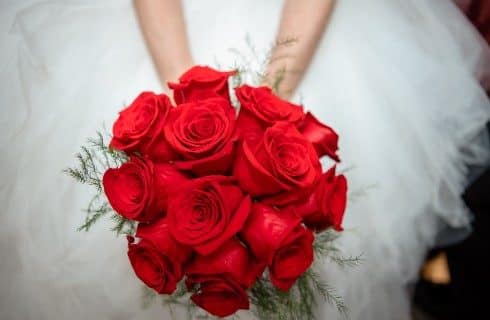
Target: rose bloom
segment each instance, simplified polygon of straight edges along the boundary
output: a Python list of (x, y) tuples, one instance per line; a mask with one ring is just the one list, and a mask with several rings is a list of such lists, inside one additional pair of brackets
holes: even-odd
[(191, 255), (191, 250), (175, 241), (170, 235), (168, 224), (166, 218), (162, 218), (151, 224), (139, 223), (136, 234), (138, 241), (137, 243), (133, 237), (128, 237), (129, 242), (128, 247), (128, 256), (132, 266), (136, 274), (145, 284), (159, 293), (164, 294), (170, 294), (174, 292), (177, 284), (183, 277), (183, 267), (185, 262), (188, 261)]
[(252, 87), (247, 85), (243, 85), (235, 89), (237, 98), (241, 106), (237, 121), (239, 127), (246, 140), (253, 144), (263, 133), (265, 129), (280, 121), (292, 123), (296, 125), (303, 119), (304, 115), (302, 106), (291, 103), (276, 96), (269, 87)]
[(260, 203), (254, 203), (249, 219), (241, 232), (240, 236), (256, 257), (268, 265), (270, 277), (272, 284), (281, 290), (288, 291), (295, 282), (310, 266), (313, 261), (313, 243), (314, 237), (312, 233), (301, 224), (301, 218), (297, 216), (292, 207), (285, 208), (280, 210), (274, 208)]
[(293, 124), (285, 122), (280, 122), (266, 130), (260, 142), (255, 146), (250, 145), (247, 141), (243, 142), (235, 161), (233, 172), (243, 189), (255, 197), (268, 197), (267, 202), (271, 204), (283, 205), (298, 200), (307, 190), (313, 186), (321, 174), (321, 166), (317, 154), (310, 142), (301, 135)]
[(184, 73), (179, 79), (179, 83), (168, 83), (169, 88), (173, 90), (174, 94), (174, 99), (177, 104), (192, 102), (212, 97), (218, 96), (230, 101), (228, 81), (228, 78), (236, 73), (236, 71), (226, 71), (224, 72), (213, 69), (206, 66), (194, 66)]
[(143, 92), (126, 108), (120, 112), (118, 117), (113, 126), (113, 137), (110, 143), (110, 147), (130, 154), (137, 152), (148, 156), (154, 160), (160, 162), (165, 162), (174, 158), (174, 153), (166, 141), (163, 133), (163, 129), (172, 108), (169, 98), (164, 94), (156, 94), (152, 92)]
[(254, 262), (251, 256), (245, 247), (237, 239), (231, 239), (224, 244), (211, 254), (206, 256), (202, 256), (198, 255), (189, 265), (186, 269), (186, 284), (189, 290), (195, 291), (191, 298), (197, 305), (214, 315), (220, 317), (225, 317), (234, 313), (240, 309), (249, 309), (249, 301), (246, 291), (263, 272), (265, 265)]
[(234, 158), (234, 154), (235, 144), (238, 138), (235, 132), (235, 111), (227, 99), (219, 98), (210, 98), (196, 102), (191, 102), (182, 104), (172, 111), (169, 123), (165, 128), (165, 135), (169, 143), (177, 153), (181, 159), (175, 162), (178, 168), (184, 170), (189, 170), (198, 175), (221, 174), (227, 173), (230, 169)]
[(240, 231), (250, 212), (251, 204), (250, 197), (245, 195), (232, 177), (218, 176), (208, 176), (201, 178), (195, 179), (183, 184), (169, 202), (168, 213), (170, 229), (175, 239), (183, 244), (191, 247), (201, 255), (206, 255), (212, 253)]
[(129, 161), (123, 164), (118, 168), (110, 168), (104, 173), (103, 180), (104, 191), (113, 209), (118, 213), (128, 219), (145, 222), (153, 220), (165, 214), (167, 208), (168, 198), (174, 191), (174, 187), (186, 181), (187, 177), (178, 171), (171, 164), (154, 164), (151, 160), (134, 156), (132, 156)]
[(342, 223), (347, 201), (347, 179), (342, 175), (336, 176), (335, 170), (335, 166), (323, 174), (315, 189), (306, 200), (296, 205), (296, 212), (302, 217), (305, 224), (310, 228), (316, 231), (322, 231), (329, 227), (333, 227), (336, 231), (343, 231)]

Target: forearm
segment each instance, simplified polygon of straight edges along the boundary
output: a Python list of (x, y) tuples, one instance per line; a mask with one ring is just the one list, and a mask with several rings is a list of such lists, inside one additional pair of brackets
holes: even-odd
[(192, 65), (192, 59), (189, 48), (181, 1), (179, 0), (133, 0), (134, 5), (142, 31), (159, 76), (163, 84), (169, 81), (174, 81), (188, 68)]
[[(279, 43), (272, 52), (271, 59), (266, 71), (265, 83), (274, 87), (278, 94), (285, 98), (289, 98), (297, 87), (310, 63), (318, 44), (325, 29), (329, 18), (334, 6), (335, 0), (286, 0), (283, 9), (279, 29), (277, 35), (277, 42)], [(279, 44), (286, 39), (294, 39), (289, 44), (285, 45)]]

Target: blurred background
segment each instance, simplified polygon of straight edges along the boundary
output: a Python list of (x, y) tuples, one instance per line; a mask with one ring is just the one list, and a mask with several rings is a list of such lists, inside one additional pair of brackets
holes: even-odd
[[(413, 312), (414, 320), (470, 319), (487, 319), (490, 278), (490, 169), (486, 168), (473, 168), (473, 182), (466, 190), (463, 197), (474, 216), (472, 233), (460, 242), (444, 247), (435, 248), (429, 253), (426, 263), (421, 271), (421, 277), (414, 289)], [(455, 1), (487, 42), (490, 44), (490, 0), (457, 0)], [(489, 95), (488, 79), (481, 79), (485, 84)], [(486, 127), (490, 130), (488, 123)]]

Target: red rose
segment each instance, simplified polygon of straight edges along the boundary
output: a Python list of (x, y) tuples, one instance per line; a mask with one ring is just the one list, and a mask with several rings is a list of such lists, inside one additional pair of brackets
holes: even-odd
[(289, 290), (294, 283), (310, 266), (313, 260), (313, 234), (301, 224), (301, 218), (297, 216), (291, 207), (285, 208), (280, 211), (263, 204), (255, 203), (249, 218), (240, 235), (243, 240), (258, 259), (266, 262), (269, 267), (269, 271), (271, 282), (279, 289), (285, 291)]
[(305, 117), (303, 121), (300, 123), (299, 128), (300, 132), (304, 135), (306, 139), (310, 141), (313, 145), (319, 156), (320, 157), (327, 155), (335, 161), (339, 162), (340, 160), (337, 154), (338, 146), (338, 140), (339, 138), (336, 132), (331, 128), (322, 123), (318, 120), (310, 113), (308, 112)]
[(103, 180), (104, 191), (113, 209), (127, 219), (145, 222), (153, 220), (164, 214), (167, 207), (168, 196), (173, 192), (175, 187), (187, 180), (186, 176), (179, 172), (172, 166), (168, 164), (153, 164), (150, 160), (132, 156), (129, 161), (123, 164), (118, 168), (110, 168), (104, 173)]
[(251, 203), (250, 197), (244, 195), (242, 191), (235, 183), (234, 178), (222, 176), (209, 176), (197, 179), (184, 184), (169, 202), (168, 215), (172, 234), (177, 241), (192, 247), (201, 255), (206, 255), (216, 250), (236, 234), (242, 227), (250, 211)]
[(134, 244), (134, 238), (128, 237), (129, 242), (128, 247), (128, 255), (132, 266), (137, 276), (148, 286), (152, 288), (159, 293), (166, 294), (171, 294), (176, 290), (176, 284), (183, 278), (183, 265), (191, 257), (191, 250), (185, 247), (176, 242), (170, 235), (166, 218), (162, 218), (151, 224), (139, 223), (136, 235), (140, 240)]
[(258, 139), (266, 128), (271, 126), (277, 122), (282, 121), (297, 124), (303, 119), (304, 115), (302, 107), (281, 99), (275, 95), (269, 87), (253, 87), (244, 85), (235, 89), (236, 95), (240, 103), (241, 107), (237, 121), (238, 127), (242, 130), (246, 140), (254, 141)]
[(181, 161), (176, 161), (176, 165), (179, 169), (192, 171), (199, 175), (220, 174), (224, 174), (229, 171), (233, 161), (234, 153), (234, 148), (237, 137), (235, 133), (235, 111), (228, 101), (218, 97), (179, 105), (172, 113), (170, 117), (170, 124), (165, 127), (165, 135), (169, 143), (180, 156)]
[(335, 176), (335, 166), (323, 174), (315, 190), (305, 202), (297, 205), (297, 213), (302, 216), (305, 224), (309, 227), (315, 230), (320, 231), (332, 226), (336, 231), (342, 231), (342, 221), (346, 207), (347, 197), (347, 180), (343, 175)]
[(110, 147), (119, 150), (129, 153), (138, 152), (148, 156), (154, 160), (164, 162), (172, 159), (174, 155), (172, 150), (166, 142), (164, 137), (163, 130), (166, 121), (172, 107), (169, 98), (163, 94), (157, 95), (151, 92), (143, 92), (126, 108), (119, 113), (119, 116), (113, 126), (113, 137), (110, 143)]
[(273, 196), (266, 201), (272, 204), (283, 205), (298, 199), (308, 188), (312, 187), (321, 174), (321, 166), (317, 155), (311, 143), (306, 140), (291, 123), (280, 122), (267, 129), (261, 139), (255, 147), (250, 145), (247, 141), (243, 142), (236, 159), (233, 171), (242, 188), (254, 197)]
[(234, 75), (237, 71), (231, 71), (221, 72), (205, 66), (194, 66), (184, 73), (179, 79), (179, 83), (167, 83), (170, 89), (174, 90), (174, 99), (177, 104), (192, 102), (211, 97), (220, 96), (224, 98), (228, 101), (230, 100), (228, 84), (228, 80), (229, 76)]
[(239, 309), (249, 309), (249, 301), (246, 291), (261, 274), (266, 266), (254, 263), (246, 248), (235, 239), (229, 241), (210, 255), (206, 256), (197, 256), (186, 269), (186, 284), (189, 290), (198, 288), (191, 298), (196, 304), (210, 313), (219, 317), (224, 317), (233, 314)]

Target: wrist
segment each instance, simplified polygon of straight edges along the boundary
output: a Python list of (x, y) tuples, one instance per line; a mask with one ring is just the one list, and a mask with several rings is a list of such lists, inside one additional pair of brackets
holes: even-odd
[(193, 65), (192, 61), (193, 60), (189, 59), (188, 60), (184, 60), (167, 66), (161, 70), (160, 75), (161, 81), (165, 84), (168, 82), (178, 82), (179, 77)]
[(294, 69), (293, 60), (289, 57), (283, 56), (275, 59), (273, 57), (267, 67), (263, 78), (262, 79), (261, 84), (269, 87), (279, 96), (284, 99), (289, 99), (294, 91), (300, 72)]

